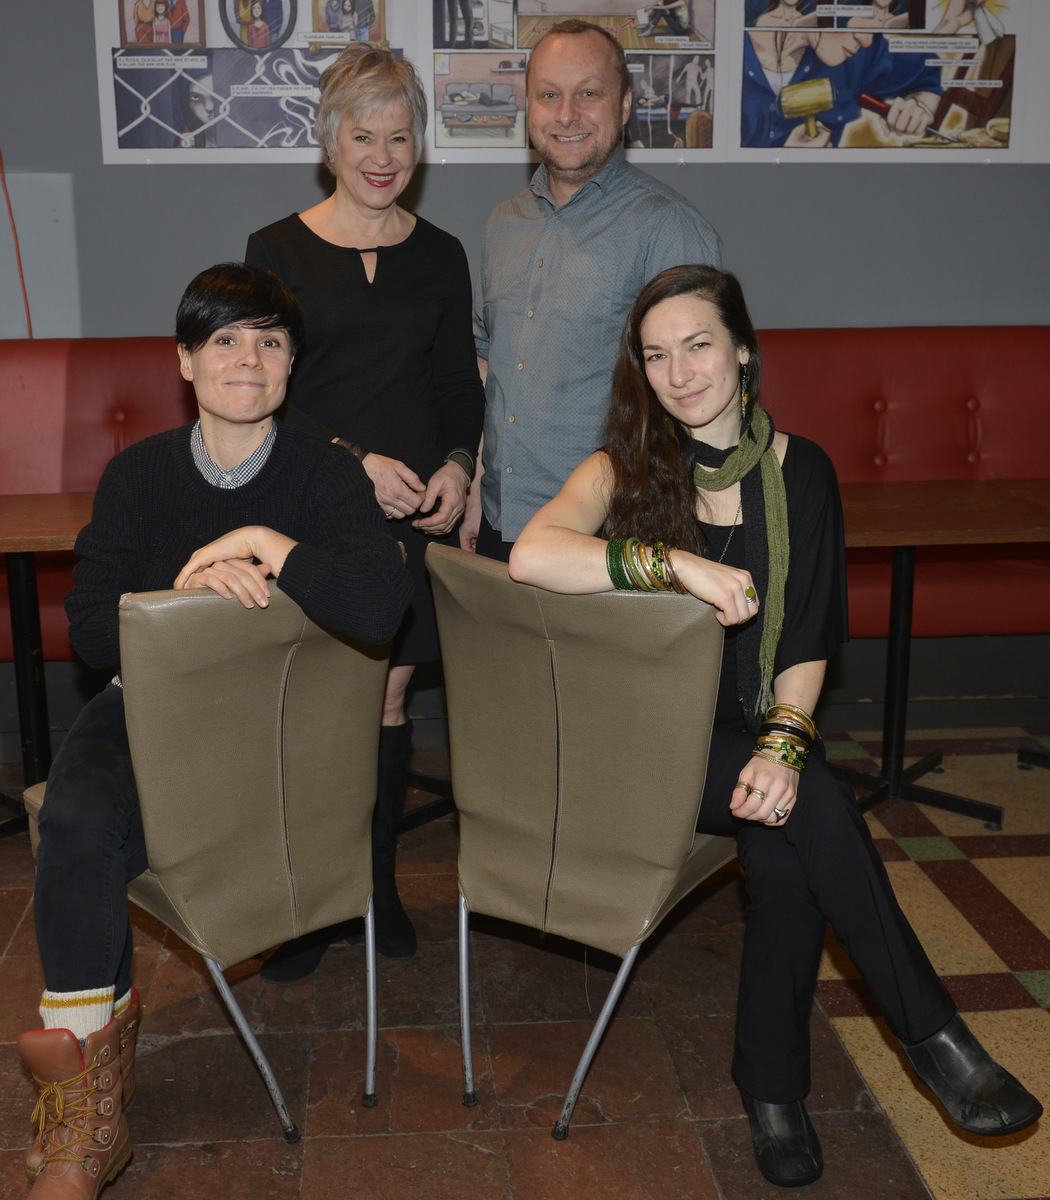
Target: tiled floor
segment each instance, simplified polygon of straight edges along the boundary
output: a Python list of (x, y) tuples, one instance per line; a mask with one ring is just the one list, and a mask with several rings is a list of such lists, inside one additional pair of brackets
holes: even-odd
[[(733, 869), (685, 902), (645, 948), (640, 965), (585, 1086), (568, 1142), (556, 1143), (548, 1132), (614, 965), (604, 957), (478, 918), (472, 928), (476, 1064), (481, 1105), (467, 1110), (460, 1102), (455, 950), (455, 825), (447, 819), (405, 835), (400, 856), (402, 892), (420, 933), (420, 952), (408, 963), (380, 959), (379, 1107), (360, 1106), (364, 1046), (361, 948), (333, 944), (315, 978), (281, 988), (264, 985), (255, 960), (231, 972), (236, 992), (263, 1041), (305, 1135), (297, 1146), (285, 1146), (262, 1085), (219, 1005), (201, 963), (149, 920), (137, 915), (136, 981), (146, 1008), (138, 1058), (139, 1100), (130, 1118), (136, 1157), (106, 1197), (324, 1198), (358, 1196), (372, 1200), (755, 1200), (780, 1193), (756, 1174), (740, 1101), (728, 1074), (743, 914), (742, 883)], [(1050, 746), (1050, 729), (923, 731), (908, 747), (915, 755), (937, 741), (946, 745), (946, 772), (928, 783), (1006, 805), (1005, 831), (989, 833), (978, 822), (895, 801), (882, 805), (868, 817), (903, 904), (970, 1023), (1000, 1059), (1046, 1100), (1050, 1087), (1050, 771), (1019, 772), (1013, 762), (1017, 744)], [(806, 1194), (862, 1200), (1013, 1200), (1050, 1196), (1050, 1117), (1032, 1131), (995, 1143), (955, 1133), (912, 1079), (840, 952), (828, 945), (814, 1018), (814, 1085), (808, 1104), (825, 1149), (826, 1173)], [(0, 1199), (26, 1194), (22, 1160), (33, 1097), (14, 1050), (17, 1032), (34, 1026), (41, 980), (31, 924), (32, 863), (23, 834), (0, 842)], [(862, 766), (879, 750), (877, 734), (835, 737), (835, 757)]]

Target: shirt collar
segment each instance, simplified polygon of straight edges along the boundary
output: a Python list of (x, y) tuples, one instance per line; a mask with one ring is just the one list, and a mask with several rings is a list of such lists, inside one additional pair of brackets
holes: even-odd
[(225, 489), (234, 489), (248, 483), (260, 472), (270, 456), (276, 437), (276, 423), (272, 421), (269, 431), (263, 441), (251, 455), (229, 472), (215, 463), (206, 450), (198, 417), (191, 430), (191, 450), (195, 465), (207, 482), (213, 486)]
[[(579, 190), (573, 195), (564, 207), (574, 203), (579, 197), (595, 187), (600, 191), (605, 191), (626, 168), (626, 156), (622, 146), (617, 146), (610, 158), (598, 172), (583, 184)], [(534, 173), (529, 186), (534, 195), (548, 203), (555, 208), (559, 207), (551, 194), (549, 170), (545, 164), (541, 164)]]

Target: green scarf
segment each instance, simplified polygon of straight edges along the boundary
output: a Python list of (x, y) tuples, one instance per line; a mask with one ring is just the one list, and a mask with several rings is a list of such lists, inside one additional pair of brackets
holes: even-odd
[[(758, 678), (750, 686), (744, 683), (745, 719), (748, 727), (756, 729), (773, 699), (773, 676), (776, 652), (783, 626), (785, 588), (790, 560), (787, 502), (782, 470), (773, 446), (774, 428), (769, 415), (756, 403), (743, 430), (739, 444), (722, 465), (713, 471), (694, 465), (694, 484), (703, 491), (720, 491), (741, 482), (741, 504), (746, 542), (746, 564), (755, 582), (761, 602), (757, 623), (761, 630), (758, 640)], [(738, 655), (738, 674), (744, 682), (751, 673)], [(751, 639), (744, 626), (742, 650)], [(756, 464), (761, 471), (751, 475)]]

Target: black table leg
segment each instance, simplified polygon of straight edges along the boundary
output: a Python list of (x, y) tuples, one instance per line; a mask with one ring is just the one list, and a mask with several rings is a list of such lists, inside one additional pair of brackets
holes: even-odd
[[(24, 787), (45, 780), (51, 764), (50, 736), (35, 564), (35, 555), (31, 552), (8, 552), (6, 556), (10, 614), (22, 755)], [(25, 829), (26, 817), (22, 814), (0, 824), (0, 837)]]
[(943, 752), (936, 750), (905, 769), (903, 765), (905, 744), (915, 561), (915, 548), (911, 546), (894, 547), (885, 695), (882, 767), (880, 775), (833, 767), (833, 773), (848, 783), (871, 790), (860, 802), (863, 812), (887, 798), (903, 798), (985, 821), (988, 829), (1002, 829), (1003, 808), (917, 785), (913, 781), (940, 764)]

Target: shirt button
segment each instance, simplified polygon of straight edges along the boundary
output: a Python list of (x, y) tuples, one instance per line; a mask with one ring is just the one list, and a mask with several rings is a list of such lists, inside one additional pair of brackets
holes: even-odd
[(555, 214), (555, 219), (560, 220), (562, 219), (562, 215), (560, 212)]
[(513, 473), (514, 469), (512, 466), (507, 468), (507, 473), (509, 474)]
[(510, 423), (514, 423), (516, 419), (515, 415), (511, 414), (508, 419)]
[(530, 309), (527, 313), (527, 317), (531, 319), (532, 318), (534, 314), (534, 310)]
[(520, 362), (517, 366), (518, 371), (523, 370), (524, 364)]
[(543, 263), (543, 258), (539, 259), (537, 263), (537, 267), (542, 267)]

